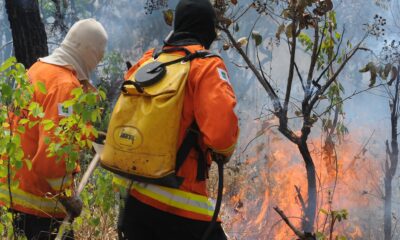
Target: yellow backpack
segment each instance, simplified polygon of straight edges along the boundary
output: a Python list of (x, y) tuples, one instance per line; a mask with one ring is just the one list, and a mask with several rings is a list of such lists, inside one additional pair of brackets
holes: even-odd
[(102, 167), (127, 178), (172, 187), (179, 187), (182, 181), (175, 175), (178, 138), (185, 88), (190, 68), (190, 61), (195, 58), (212, 56), (209, 52), (203, 51), (192, 53), (185, 49), (186, 57), (172, 52), (183, 48), (174, 48), (163, 51), (144, 63), (122, 86), (122, 92), (114, 108), (108, 128), (104, 150), (101, 156), (101, 163)]

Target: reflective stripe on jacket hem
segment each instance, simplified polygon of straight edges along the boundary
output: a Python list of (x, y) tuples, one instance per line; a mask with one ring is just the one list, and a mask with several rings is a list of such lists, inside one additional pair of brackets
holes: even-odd
[[(175, 210), (179, 210), (180, 214), (176, 214), (185, 217), (192, 218), (191, 213), (197, 216), (201, 215), (200, 217), (196, 217), (193, 219), (203, 220), (207, 220), (211, 218), (214, 212), (214, 207), (211, 203), (206, 196), (201, 195), (188, 192), (178, 189), (171, 188), (155, 185), (153, 184), (141, 183), (134, 181), (131, 188), (131, 192), (136, 192), (135, 196), (138, 197), (138, 193), (148, 199), (152, 199), (156, 201), (160, 204), (165, 205), (165, 207), (155, 206), (154, 202), (150, 201), (145, 201), (145, 203), (162, 210), (168, 209), (168, 212), (174, 214)], [(122, 186), (126, 188), (130, 185), (130, 181), (115, 175), (114, 181), (117, 185)], [(187, 212), (187, 214), (182, 214), (183, 212)]]
[[(211, 205), (206, 197), (199, 195), (193, 197), (194, 194), (189, 193), (176, 189), (170, 189), (156, 185), (139, 183), (133, 183), (132, 188), (142, 194), (151, 198), (155, 199), (164, 204), (177, 208), (203, 215), (212, 216), (214, 211), (213, 206)], [(200, 202), (199, 198), (203, 198)], [(182, 196), (186, 194), (186, 197)], [(193, 199), (197, 197), (198, 199)]]
[[(17, 210), (44, 217), (54, 217), (61, 218), (65, 216), (65, 213), (62, 208), (60, 202), (54, 199), (43, 197), (36, 196), (34, 195), (13, 187), (11, 191), (12, 195), (13, 208)], [(10, 198), (8, 188), (6, 184), (2, 185), (0, 188), (0, 203), (8, 208), (10, 205)]]
[(64, 176), (66, 177), (51, 179), (46, 179), (48, 183), (53, 190), (59, 191), (66, 186), (71, 186), (72, 184), (73, 179), (72, 176)]
[(207, 215), (199, 214), (170, 206), (162, 203), (158, 201), (157, 200), (141, 194), (135, 190), (133, 189), (130, 193), (130, 195), (139, 201), (152, 207), (159, 210), (175, 215), (185, 218), (194, 220), (203, 221), (207, 221), (207, 222), (211, 221), (212, 217)]

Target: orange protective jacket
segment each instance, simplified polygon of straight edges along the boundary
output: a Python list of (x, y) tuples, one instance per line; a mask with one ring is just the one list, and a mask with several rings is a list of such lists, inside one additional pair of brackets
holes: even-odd
[[(26, 213), (42, 217), (47, 217), (64, 218), (65, 214), (55, 196), (62, 190), (72, 186), (72, 173), (67, 173), (64, 160), (57, 162), (55, 157), (48, 157), (47, 146), (44, 139), (52, 134), (44, 130), (42, 124), (38, 124), (31, 128), (27, 126), (24, 134), (21, 134), (21, 144), (26, 158), (30, 161), (32, 166), (30, 171), (25, 164), (16, 174), (15, 180), (20, 183), (12, 189), (13, 209)], [(41, 82), (46, 86), (47, 94), (43, 94), (36, 88), (32, 99), (43, 107), (44, 115), (44, 119), (51, 119), (57, 124), (60, 119), (68, 113), (60, 106), (63, 102), (72, 98), (71, 91), (80, 86), (80, 84), (74, 72), (66, 68), (41, 62), (37, 62), (28, 70), (28, 78), (35, 87), (37, 82)], [(0, 204), (9, 206), (9, 196), (8, 187), (4, 182), (0, 184)]]
[[(205, 152), (208, 147), (217, 152), (229, 157), (233, 153), (239, 133), (237, 116), (234, 112), (234, 108), (236, 104), (236, 98), (228, 77), (226, 68), (223, 60), (218, 57), (212, 57), (210, 58), (200, 58), (192, 60), (185, 91), (180, 129), (178, 146), (180, 146), (186, 134), (187, 130), (195, 120), (199, 127), (201, 134), (201, 140), (200, 144)], [(206, 181), (197, 181), (197, 153), (193, 148), (176, 175), (184, 178), (184, 183), (180, 186), (179, 197), (186, 194), (190, 198), (197, 198), (197, 195), (203, 196), (207, 196)], [(210, 215), (199, 214), (192, 211), (188, 211), (172, 205), (168, 204), (168, 200), (162, 201), (153, 195), (149, 194), (142, 194), (133, 187), (130, 194), (142, 202), (164, 211), (184, 217), (199, 220), (210, 220)], [(152, 57), (153, 50), (149, 50), (125, 75), (125, 79), (128, 79), (137, 69), (142, 64)], [(203, 46), (197, 45), (185, 46), (189, 51), (204, 50)], [(211, 159), (208, 157), (208, 164), (211, 165)], [(175, 192), (171, 188), (171, 192)]]

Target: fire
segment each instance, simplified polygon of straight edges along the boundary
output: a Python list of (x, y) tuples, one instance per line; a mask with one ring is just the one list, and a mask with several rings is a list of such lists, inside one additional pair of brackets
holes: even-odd
[(264, 196), (264, 200), (261, 207), (261, 210), (254, 222), (254, 224), (259, 226), (264, 219), (267, 211), (268, 209), (268, 205), (269, 193), (266, 189)]
[[(296, 236), (273, 210), (273, 206), (279, 206), (297, 228), (301, 230), (302, 210), (302, 203), (299, 198), (295, 186), (297, 186), (303, 199), (307, 202), (307, 187), (306, 174), (303, 161), (295, 145), (284, 139), (277, 139), (277, 134), (266, 134), (264, 138), (252, 144), (246, 152), (256, 152), (255, 156), (243, 156), (242, 163), (239, 167), (239, 172), (231, 184), (226, 185), (226, 198), (231, 197), (226, 202), (227, 206), (223, 208), (223, 218), (226, 230), (233, 239), (247, 239), (296, 240)], [(379, 161), (372, 158), (363, 149), (360, 139), (366, 136), (354, 134), (346, 139), (343, 143), (335, 148), (335, 155), (328, 160), (324, 155), (324, 143), (321, 137), (309, 140), (309, 146), (316, 166), (318, 186), (318, 210), (323, 209), (317, 212), (315, 227), (317, 231), (329, 233), (330, 218), (324, 213), (331, 211), (345, 209), (349, 212), (348, 220), (337, 222), (334, 226), (333, 236), (345, 236), (349, 239), (363, 239), (363, 233), (369, 227), (362, 223), (366, 215), (366, 209), (381, 205), (380, 198), (374, 197), (379, 187), (380, 179), (382, 174), (379, 165)]]

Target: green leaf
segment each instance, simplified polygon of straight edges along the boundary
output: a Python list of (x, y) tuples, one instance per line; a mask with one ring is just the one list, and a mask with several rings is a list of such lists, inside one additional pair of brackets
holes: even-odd
[(256, 31), (253, 31), (252, 33), (252, 37), (255, 42), (255, 45), (258, 46), (262, 43), (262, 39), (263, 39), (260, 33)]
[(39, 82), (36, 83), (36, 87), (37, 86), (39, 91), (43, 94), (47, 94), (47, 90), (45, 85), (44, 83), (39, 81)]
[(87, 94), (86, 96), (86, 100), (87, 104), (91, 106), (96, 105), (97, 101), (97, 98), (95, 94)]
[(47, 120), (43, 120), (42, 123), (41, 123), (45, 131), (48, 131), (52, 129), (55, 125), (53, 121), (49, 119), (45, 119)]
[(11, 97), (13, 92), (12, 87), (7, 84), (6, 85), (5, 83), (1, 85), (1, 90), (2, 98), (9, 98)]
[(335, 37), (338, 41), (341, 37), (341, 34), (338, 32), (335, 33)]
[(98, 115), (96, 111), (92, 111), (91, 116), (91, 120), (92, 122), (96, 122), (97, 118)]
[(8, 69), (14, 64), (16, 63), (16, 58), (14, 57), (12, 57), (8, 59), (1, 64), (0, 68), (0, 72), (3, 72)]
[(8, 173), (8, 172), (7, 168), (3, 165), (0, 165), (0, 178), (4, 178), (7, 177)]
[(39, 105), (40, 104), (36, 102), (32, 102), (32, 104), (31, 102), (28, 108), (30, 116), (31, 115), (35, 117), (40, 117), (40, 119), (43, 115), (43, 108)]
[(92, 115), (91, 111), (85, 110), (81, 113), (83, 114), (81, 115), (84, 122), (89, 122), (91, 120), (92, 116)]
[(321, 208), (320, 211), (321, 212), (326, 215), (329, 215), (329, 212), (326, 210)]
[(20, 125), (24, 125), (29, 122), (29, 119), (20, 119), (19, 123)]
[(17, 170), (18, 168), (18, 170), (22, 168), (23, 166), (23, 162), (21, 161), (16, 161), (14, 165)]
[(72, 95), (76, 98), (80, 97), (84, 92), (82, 88), (80, 87), (73, 89), (71, 92)]
[(25, 127), (23, 126), (18, 126), (17, 129), (18, 132), (23, 134), (24, 132), (25, 134)]
[(25, 161), (27, 167), (29, 171), (32, 169), (32, 164), (31, 160), (27, 159)]
[(69, 108), (69, 107), (74, 105), (76, 101), (75, 99), (72, 99), (65, 101), (62, 103), (63, 107), (68, 108)]
[(106, 94), (103, 90), (99, 90), (99, 92), (98, 92), (101, 98), (101, 99), (105, 100), (106, 98)]
[(28, 127), (31, 129), (32, 128), (40, 122), (38, 121), (31, 121), (30, 123), (29, 121)]
[(45, 137), (44, 139), (44, 143), (47, 145), (49, 145), (51, 142), (51, 138), (49, 137)]
[(301, 32), (298, 37), (298, 38), (302, 45), (306, 47), (305, 51), (311, 50), (313, 46), (313, 43), (310, 37), (310, 36), (303, 32)]
[(83, 105), (79, 103), (77, 103), (73, 105), (73, 109), (74, 113), (78, 114), (82, 114), (82, 111), (86, 110), (85, 109)]
[(92, 133), (94, 137), (97, 138), (99, 134), (99, 133), (96, 128), (92, 127), (90, 127), (91, 133), (91, 135)]

